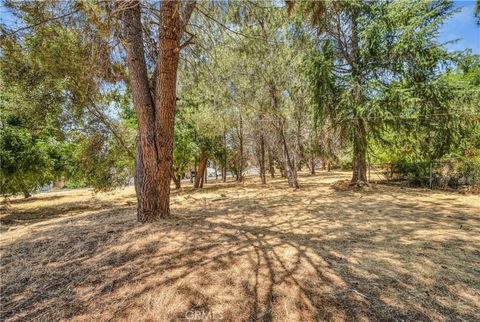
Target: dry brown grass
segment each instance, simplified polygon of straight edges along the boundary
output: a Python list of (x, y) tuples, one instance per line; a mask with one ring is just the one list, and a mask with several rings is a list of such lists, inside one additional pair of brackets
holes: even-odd
[(2, 205), (1, 264), (1, 320), (12, 321), (40, 320), (101, 321), (174, 321), (201, 318), (228, 321), (425, 321), (480, 320), (480, 198), (452, 193), (384, 186), (377, 186), (365, 191), (340, 191), (332, 188), (331, 183), (349, 175), (341, 173), (323, 173), (313, 177), (304, 175), (299, 179), (302, 187), (299, 191), (288, 190), (285, 180), (277, 179), (265, 186), (252, 179), (242, 185), (233, 183), (208, 185), (206, 189), (195, 191), (188, 189), (174, 193), (172, 201), (175, 218), (150, 225), (140, 225), (135, 222), (134, 194), (132, 188), (113, 194), (93, 194), (88, 190), (40, 194), (29, 200), (13, 200), (9, 206)]

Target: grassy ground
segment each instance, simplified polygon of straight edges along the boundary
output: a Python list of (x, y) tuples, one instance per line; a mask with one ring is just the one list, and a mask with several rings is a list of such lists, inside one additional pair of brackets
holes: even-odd
[(480, 198), (452, 193), (377, 185), (367, 191), (343, 191), (332, 189), (332, 182), (349, 176), (342, 173), (323, 173), (316, 176), (303, 175), (300, 179), (301, 190), (288, 190), (285, 180), (275, 179), (264, 187), (252, 178), (244, 184), (211, 184), (202, 190), (185, 189), (173, 194), (172, 207), (176, 218), (149, 225), (140, 225), (135, 222), (135, 197), (131, 188), (112, 194), (93, 194), (89, 189), (36, 195), (28, 200), (12, 200), (9, 205), (2, 204), (1, 263), (1, 320), (144, 321), (214, 320), (225, 321), (474, 321), (480, 321)]

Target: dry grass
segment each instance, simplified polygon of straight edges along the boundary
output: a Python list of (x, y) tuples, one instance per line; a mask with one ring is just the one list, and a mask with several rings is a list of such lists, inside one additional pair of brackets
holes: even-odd
[(174, 193), (172, 201), (175, 218), (150, 225), (138, 225), (135, 221), (134, 195), (132, 188), (113, 194), (93, 194), (87, 190), (40, 194), (29, 200), (13, 200), (9, 206), (2, 205), (1, 264), (1, 320), (12, 321), (40, 320), (101, 321), (170, 321), (204, 319), (228, 321), (425, 321), (480, 320), (480, 202), (478, 196), (385, 186), (377, 186), (365, 191), (332, 189), (331, 183), (349, 175), (340, 173), (324, 173), (313, 177), (303, 175), (300, 181), (302, 188), (297, 191), (288, 190), (285, 181), (277, 179), (265, 186), (252, 179), (245, 184), (212, 184), (200, 191), (185, 190)]

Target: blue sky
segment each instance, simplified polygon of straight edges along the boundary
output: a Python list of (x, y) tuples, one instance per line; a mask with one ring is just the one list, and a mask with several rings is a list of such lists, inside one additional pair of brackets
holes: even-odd
[[(472, 49), (472, 53), (476, 54), (480, 54), (480, 26), (476, 24), (476, 21), (474, 15), (474, 9), (476, 0), (463, 0), (454, 2), (456, 8), (461, 8), (461, 11), (452, 16), (441, 28), (439, 39), (440, 42), (445, 42), (459, 38), (458, 42), (452, 44), (448, 44), (447, 47), (450, 50), (463, 50), (468, 48)], [(3, 23), (14, 28), (19, 26), (14, 17), (3, 7), (2, 8), (3, 1), (0, 0), (0, 23)]]
[(462, 9), (449, 19), (441, 28), (439, 40), (443, 42), (455, 39), (461, 39), (456, 43), (447, 45), (448, 50), (463, 50), (467, 48), (471, 48), (473, 54), (480, 54), (480, 26), (476, 24), (474, 13), (474, 8), (477, 0), (465, 0), (463, 1), (455, 1), (455, 6)]

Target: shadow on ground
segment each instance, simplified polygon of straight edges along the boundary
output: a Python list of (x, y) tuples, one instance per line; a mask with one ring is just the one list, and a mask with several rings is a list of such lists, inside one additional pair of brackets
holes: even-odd
[[(231, 321), (362, 321), (427, 321), (480, 320), (480, 221), (478, 204), (465, 196), (391, 187), (377, 187), (372, 192), (336, 191), (330, 188), (329, 178), (320, 176), (302, 178), (302, 190), (288, 191), (283, 181), (275, 180), (264, 188), (257, 183), (216, 185), (204, 191), (183, 190), (173, 196), (174, 218), (150, 225), (137, 225), (134, 220), (134, 206), (118, 200), (73, 216), (55, 218), (9, 232), (1, 237), (2, 258), (2, 319), (7, 321), (40, 320), (89, 320), (172, 321), (197, 319)], [(222, 199), (214, 198), (221, 193), (227, 196)]]

